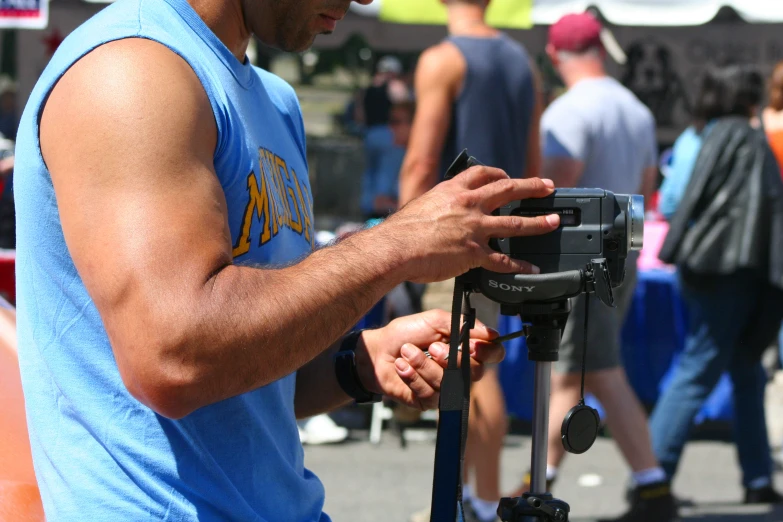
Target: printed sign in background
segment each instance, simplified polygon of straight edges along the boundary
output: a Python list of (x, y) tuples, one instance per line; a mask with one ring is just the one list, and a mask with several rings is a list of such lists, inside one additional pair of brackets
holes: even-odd
[(46, 27), (48, 22), (48, 4), (49, 0), (0, 0), (0, 28), (11, 28), (42, 29)]

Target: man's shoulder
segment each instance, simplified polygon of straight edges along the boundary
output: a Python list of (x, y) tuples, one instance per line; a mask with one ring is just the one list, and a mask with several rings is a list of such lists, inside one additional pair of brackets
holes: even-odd
[(439, 61), (443, 61), (456, 56), (462, 56), (457, 46), (452, 41), (445, 39), (438, 43), (427, 48), (423, 51), (420, 57), (419, 62), (423, 61), (428, 62)]
[(270, 99), (282, 116), (293, 128), (297, 136), (297, 140), (301, 149), (303, 154), (306, 155), (306, 139), (302, 112), (298, 97), (294, 88), (282, 78), (270, 72), (258, 67), (254, 66), (254, 70), (259, 80)]
[(444, 81), (464, 73), (465, 65), (465, 60), (458, 47), (448, 40), (445, 40), (426, 49), (420, 56), (417, 66), (417, 73), (433, 79)]
[(291, 112), (300, 113), (301, 110), (297, 94), (293, 86), (280, 77), (255, 65), (254, 70), (258, 78), (270, 96), (279, 98)]
[(571, 89), (566, 91), (560, 95), (547, 106), (542, 115), (541, 125), (545, 127), (551, 127), (555, 126), (565, 118), (580, 118), (585, 106), (579, 93)]
[(633, 91), (618, 81), (613, 82), (615, 85), (615, 90), (619, 95), (614, 97), (617, 101), (624, 104), (630, 108), (636, 111), (640, 119), (646, 120), (648, 122), (654, 124), (654, 117), (651, 110), (639, 99)]
[(521, 42), (511, 37), (506, 33), (500, 32), (497, 37), (504, 45), (526, 59), (530, 60), (530, 54), (526, 46)]

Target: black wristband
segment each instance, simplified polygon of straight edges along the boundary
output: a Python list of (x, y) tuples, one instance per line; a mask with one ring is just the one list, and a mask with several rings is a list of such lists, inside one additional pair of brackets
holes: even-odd
[(359, 377), (356, 363), (355, 354), (356, 345), (363, 330), (350, 332), (343, 340), (340, 349), (334, 356), (336, 377), (339, 384), (345, 393), (354, 399), (358, 404), (373, 403), (381, 401), (382, 397), (380, 394), (373, 393), (369, 391), (363, 386)]

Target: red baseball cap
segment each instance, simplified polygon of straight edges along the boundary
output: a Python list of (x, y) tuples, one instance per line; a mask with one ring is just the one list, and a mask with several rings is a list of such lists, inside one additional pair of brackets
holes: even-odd
[(564, 16), (554, 24), (550, 26), (548, 34), (548, 43), (552, 45), (556, 50), (561, 51), (579, 52), (584, 51), (592, 47), (602, 47), (600, 36), (602, 29), (602, 25), (595, 17), (588, 13), (579, 13), (577, 14), (569, 14)]

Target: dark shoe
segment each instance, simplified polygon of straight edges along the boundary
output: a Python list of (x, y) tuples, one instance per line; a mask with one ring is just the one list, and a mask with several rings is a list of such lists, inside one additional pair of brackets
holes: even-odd
[(630, 502), (631, 506), (628, 512), (616, 519), (604, 519), (599, 522), (670, 522), (677, 519), (677, 507), (668, 482), (660, 482), (634, 488), (630, 495)]
[[(531, 476), (530, 472), (527, 472), (523, 478), (522, 484), (516, 490), (512, 492), (507, 496), (512, 498), (521, 497), (525, 493), (530, 492)], [(555, 480), (546, 480), (546, 487), (547, 491), (544, 493), (551, 493), (553, 484), (554, 484)]]
[(753, 489), (746, 489), (744, 503), (747, 504), (775, 504), (783, 502), (783, 497), (771, 486), (765, 486), (765, 487)]

